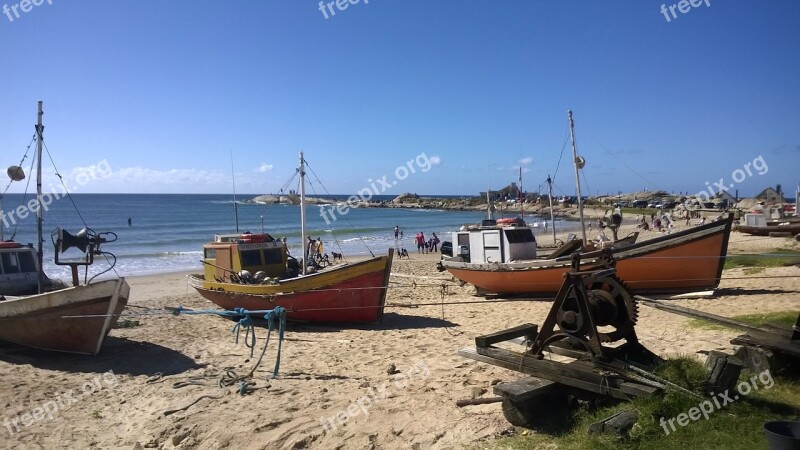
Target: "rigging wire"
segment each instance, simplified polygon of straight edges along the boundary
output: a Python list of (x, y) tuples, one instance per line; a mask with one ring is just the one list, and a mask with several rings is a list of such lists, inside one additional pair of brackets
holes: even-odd
[[(327, 223), (331, 227), (330, 232), (333, 236), (336, 246), (339, 250), (340, 253), (344, 254), (337, 236), (336, 236), (334, 223)], [(313, 182), (309, 178), (309, 185), (315, 197), (319, 197), (314, 186)], [(325, 205), (318, 205), (321, 209)], [(324, 185), (323, 187), (320, 181), (320, 185), (324, 190)], [(317, 180), (319, 182), (318, 177)], [(316, 174), (315, 175), (316, 178)]]
[[(36, 137), (35, 133), (32, 138), (30, 143), (29, 143), (23, 156), (18, 165), (21, 168), (25, 160), (28, 156), (28, 154), (32, 145), (35, 141)], [(3, 193), (7, 193), (7, 192), (14, 180), (9, 180), (9, 181)]]
[[(311, 172), (317, 180), (321, 187), (323, 188), (327, 195), (332, 196), (327, 189), (322, 183), (317, 175), (308, 163), (306, 161), (306, 166)], [(372, 251), (360, 235), (360, 234), (356, 233), (358, 238), (369, 252), (372, 257), (376, 257)], [(356, 230), (352, 222), (348, 219), (346, 215), (342, 215), (342, 216), (354, 232)]]
[(635, 174), (644, 181), (651, 186), (657, 190), (666, 191), (637, 171), (629, 165), (621, 158), (614, 154), (601, 143), (598, 142), (597, 144), (604, 149), (607, 154), (613, 157), (623, 164), (626, 168)]
[[(32, 177), (28, 176), (27, 179), (25, 188), (23, 193), (22, 204), (25, 204), (25, 202)], [(20, 221), (15, 221), (14, 225), (14, 229), (11, 236), (11, 240), (14, 240), (18, 230)], [(34, 155), (31, 159), (31, 163), (29, 171), (29, 174), (33, 173), (33, 168), (36, 161), (36, 155), (34, 152)], [(35, 140), (37, 136), (35, 134), (32, 142), (29, 144), (25, 154), (20, 164), (27, 158), (27, 152), (29, 151), (32, 144)], [(8, 189), (7, 185), (6, 191)], [(9, 185), (10, 186), (11, 181)]]
[(564, 142), (563, 140), (562, 148), (560, 154), (555, 171), (553, 175), (552, 179), (555, 179), (556, 175), (557, 175), (564, 152), (565, 149), (569, 139), (569, 124), (567, 123), (565, 131)]
[[(94, 232), (83, 217), (65, 183), (62, 176), (59, 172), (50, 152), (43, 138), (42, 139), (42, 143), (49, 159), (53, 167), (56, 176), (64, 189), (65, 194), (69, 199), (75, 211), (86, 229)], [(112, 254), (108, 252), (99, 252), (110, 266), (109, 268), (95, 275), (85, 283), (89, 282), (100, 275), (113, 270), (117, 277), (121, 276), (116, 270), (115, 266), (117, 258)], [(86, 266), (84, 279), (85, 281), (88, 274), (88, 266)], [(113, 262), (110, 260), (108, 255), (110, 255), (114, 258)]]

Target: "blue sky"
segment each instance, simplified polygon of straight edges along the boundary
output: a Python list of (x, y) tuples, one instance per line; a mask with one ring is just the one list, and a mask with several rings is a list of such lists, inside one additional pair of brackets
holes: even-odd
[[(667, 21), (660, 8), (677, 3), (645, 0), (620, 2), (511, 0), (501, 1), (416, 1), (362, 0), (326, 19), (317, 1), (50, 1), (13, 16), (17, 0), (0, 0), (14, 20), (0, 14), (0, 165), (17, 164), (33, 133), (37, 100), (45, 101), (45, 140), (62, 175), (105, 161), (112, 174), (80, 185), (75, 192), (227, 193), (231, 190), (231, 152), (239, 193), (276, 192), (292, 175), (300, 148), (330, 193), (351, 193), (370, 186), (369, 179), (395, 179), (396, 168), (424, 153), (434, 165), (409, 175), (382, 193), (469, 194), (515, 181), (522, 165), (525, 191), (535, 191), (557, 167), (565, 135), (568, 108), (574, 111), (578, 152), (586, 158), (585, 187), (591, 194), (646, 189), (696, 192), (722, 178), (746, 195), (779, 183), (792, 193), (800, 177), (800, 2), (784, 1), (709, 0)], [(556, 194), (575, 193), (568, 145), (556, 177)], [(769, 170), (732, 183), (732, 173), (761, 155)]]

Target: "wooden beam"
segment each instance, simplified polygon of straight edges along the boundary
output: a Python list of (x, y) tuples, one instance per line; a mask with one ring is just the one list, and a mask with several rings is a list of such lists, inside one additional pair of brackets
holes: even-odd
[(630, 400), (635, 397), (642, 396), (648, 397), (658, 393), (659, 389), (627, 380), (622, 377), (598, 370), (590, 362), (576, 361), (565, 363), (537, 359), (530, 355), (492, 347), (485, 348), (464, 348), (457, 353), (463, 357), (489, 363), (497, 366), (553, 381), (568, 386), (603, 395), (625, 400)]
[(713, 314), (674, 305), (642, 296), (637, 295), (633, 297), (646, 306), (665, 311), (693, 318), (709, 321), (747, 331), (756, 331), (764, 333), (769, 333), (770, 331), (765, 329), (724, 317)]
[(522, 337), (528, 339), (532, 339), (537, 333), (538, 325), (534, 324), (525, 324), (516, 327), (481, 336), (477, 336), (475, 339), (475, 343), (477, 347), (488, 347), (491, 345), (502, 342), (508, 341), (515, 338)]

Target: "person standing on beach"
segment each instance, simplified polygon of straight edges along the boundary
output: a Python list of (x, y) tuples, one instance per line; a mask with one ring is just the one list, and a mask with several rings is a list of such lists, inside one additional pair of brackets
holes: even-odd
[(318, 237), (317, 240), (317, 257), (321, 259), (324, 253), (323, 250), (323, 243), (321, 237)]
[(423, 253), (424, 243), (424, 237), (420, 231), (419, 233), (417, 233), (415, 238), (417, 246), (418, 252), (419, 253)]
[(438, 252), (438, 245), (440, 241), (436, 234), (432, 232), (431, 248), (431, 252), (435, 253)]
[(395, 226), (394, 229), (394, 237), (396, 241), (398, 240), (399, 236), (399, 226)]

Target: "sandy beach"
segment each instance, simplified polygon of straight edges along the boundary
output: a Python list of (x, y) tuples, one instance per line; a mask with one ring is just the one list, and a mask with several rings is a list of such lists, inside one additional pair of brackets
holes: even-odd
[[(7, 344), (0, 345), (0, 403), (3, 407), (2, 447), (23, 449), (54, 448), (199, 448), (250, 448), (395, 449), (460, 448), (478, 443), (491, 448), (491, 440), (510, 429), (497, 404), (457, 408), (457, 399), (486, 395), (493, 383), (517, 379), (520, 374), (456, 356), (458, 349), (472, 345), (475, 336), (528, 322), (541, 323), (550, 308), (550, 301), (491, 303), (474, 296), (472, 286), (459, 287), (447, 274), (435, 271), (438, 254), (420, 255), (413, 251), (409, 259), (395, 260), (384, 323), (376, 326), (345, 327), (290, 324), (283, 345), (279, 378), (270, 380), (277, 344), (274, 338), (254, 379), (256, 389), (243, 396), (217, 388), (217, 380), (229, 368), (240, 374), (249, 371), (265, 341), (266, 329), (259, 329), (254, 359), (242, 339), (235, 345), (230, 320), (209, 316), (173, 316), (162, 313), (164, 307), (209, 308), (213, 306), (187, 286), (185, 272), (131, 278), (131, 301), (124, 320), (133, 327), (113, 329), (101, 354), (95, 357), (54, 354), (33, 351)], [(727, 270), (715, 297), (672, 301), (676, 304), (726, 316), (800, 309), (800, 266), (769, 268), (753, 277), (739, 269)], [(733, 331), (687, 327), (689, 319), (641, 306), (637, 332), (642, 344), (659, 355), (695, 354), (701, 350), (732, 351)], [(728, 254), (766, 252), (776, 248), (800, 249), (794, 240), (743, 235), (733, 232)], [(640, 241), (659, 234), (650, 231), (640, 234)], [(166, 416), (162, 413), (195, 403), (190, 407)], [(628, 223), (619, 236), (635, 228)], [(423, 302), (434, 305), (412, 307)]]

